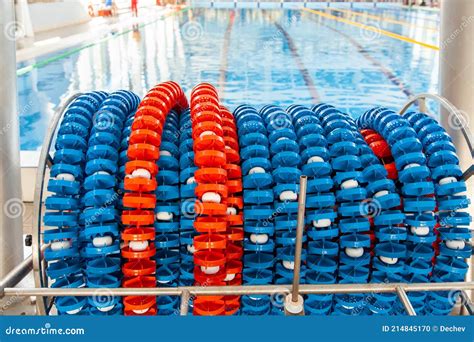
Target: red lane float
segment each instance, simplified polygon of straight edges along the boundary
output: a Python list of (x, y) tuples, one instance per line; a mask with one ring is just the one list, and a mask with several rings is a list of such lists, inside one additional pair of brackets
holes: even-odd
[(394, 180), (398, 180), (398, 172), (396, 168), (394, 160), (392, 156), (390, 148), (387, 142), (383, 138), (382, 136), (375, 131), (370, 129), (364, 129), (360, 131), (360, 132), (366, 142), (372, 150), (382, 163), (386, 170), (388, 174), (387, 178)]
[[(195, 178), (197, 185), (195, 190), (196, 198), (195, 211), (197, 215), (194, 224), (197, 234), (194, 238), (193, 244), (195, 248), (194, 259), (195, 266), (194, 271), (195, 284), (201, 286), (213, 286), (226, 285), (227, 273), (227, 263), (226, 252), (228, 241), (226, 234), (228, 230), (227, 212), (229, 191), (227, 184), (228, 180), (228, 175), (225, 168), (227, 161), (224, 127), (217, 92), (212, 85), (204, 83), (193, 88), (191, 95), (191, 114), (194, 156), (194, 161), (198, 169), (195, 173)], [(198, 315), (225, 315), (227, 307), (224, 296), (199, 296), (194, 299), (194, 305), (193, 314)]]
[[(387, 178), (395, 181), (398, 180), (398, 172), (396, 168), (394, 160), (392, 156), (390, 147), (380, 134), (373, 130), (369, 129), (362, 129), (360, 132), (363, 137), (365, 141), (369, 146), (375, 155), (380, 161), (385, 168), (387, 172)], [(374, 220), (372, 216), (369, 219), (371, 225), (371, 229), (369, 233), (371, 244), (370, 248), (372, 257), (374, 255), (375, 242), (376, 240), (374, 230)]]
[[(180, 110), (187, 108), (188, 104), (184, 94), (179, 85), (173, 82), (166, 82), (153, 87), (140, 103), (133, 122), (127, 154), (129, 161), (126, 165), (126, 174), (124, 182), (125, 194), (123, 200), (124, 210), (122, 216), (122, 222), (125, 228), (122, 234), (123, 245), (122, 250), (122, 256), (127, 260), (122, 267), (124, 278), (122, 286), (127, 288), (136, 287), (156, 288), (156, 263), (153, 259), (156, 253), (156, 249), (154, 245), (155, 235), (154, 229), (156, 200), (155, 191), (157, 187), (156, 177), (158, 170), (159, 149), (161, 142), (161, 136), (166, 116), (173, 108)], [(129, 296), (123, 298), (125, 315), (156, 315), (156, 296)]]

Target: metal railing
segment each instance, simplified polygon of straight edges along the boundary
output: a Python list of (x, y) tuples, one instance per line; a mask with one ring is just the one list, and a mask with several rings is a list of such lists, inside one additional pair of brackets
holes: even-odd
[[(45, 274), (45, 270), (43, 258), (43, 252), (44, 248), (42, 238), (42, 212), (44, 185), (47, 168), (51, 168), (53, 159), (50, 152), (51, 148), (59, 123), (62, 119), (68, 107), (82, 93), (77, 93), (64, 100), (54, 115), (44, 141), (42, 147), (37, 170), (33, 209), (32, 232), (32, 256), (34, 280), (37, 287), (48, 287), (48, 279)], [(42, 297), (37, 302), (37, 307), (38, 313), (42, 315), (46, 314), (46, 310), (48, 298)]]
[[(293, 284), (281, 285), (252, 285), (230, 286), (197, 286), (166, 288), (50, 288), (44, 267), (43, 252), (47, 246), (42, 243), (42, 236), (43, 232), (41, 224), (44, 180), (47, 168), (51, 167), (51, 156), (50, 152), (52, 141), (58, 125), (70, 103), (81, 94), (77, 94), (64, 101), (54, 116), (43, 145), (38, 170), (34, 208), (35, 219), (33, 223), (33, 254), (19, 265), (0, 281), (0, 298), (4, 296), (35, 296), (40, 298), (37, 302), (37, 313), (41, 315), (48, 314), (55, 296), (94, 296), (106, 293), (112, 296), (181, 296), (180, 315), (187, 315), (191, 296), (271, 294), (291, 295), (293, 300), (300, 294), (384, 293), (396, 293), (402, 304), (409, 315), (417, 315), (406, 293), (422, 291), (460, 291), (461, 303), (469, 314), (473, 314), (473, 305), (466, 292), (474, 289), (474, 282), (416, 283), (375, 283), (353, 284), (299, 284), (299, 267), (301, 260), (302, 239), (297, 239), (295, 250), (295, 270)], [(437, 95), (421, 94), (410, 100), (401, 110), (401, 114), (417, 101), (421, 109), (426, 109), (425, 99), (432, 99), (438, 101), (453, 115), (460, 112), (449, 101)], [(305, 195), (299, 195), (298, 212), (297, 237), (302, 234), (304, 227), (304, 221)], [(15, 288), (14, 286), (29, 273), (33, 268), (35, 283), (35, 288)], [(467, 128), (463, 133), (472, 152), (472, 135)], [(305, 180), (304, 176), (301, 180), (301, 193), (305, 193)]]
[(371, 6), (376, 7), (381, 4), (403, 5), (403, 0), (356, 0), (358, 1), (350, 0), (262, 0), (247, 0), (243, 1), (231, 0), (188, 0), (187, 5), (192, 7), (201, 5), (214, 7), (217, 4), (224, 4), (227, 8), (231, 6), (236, 8), (249, 6), (255, 8), (255, 7), (259, 8), (261, 3), (271, 5), (275, 8), (279, 7), (284, 8), (286, 4), (290, 6), (293, 4), (299, 5), (305, 7), (309, 4), (313, 4), (317, 6), (325, 7), (338, 6), (349, 6), (351, 7), (358, 4), (365, 4), (364, 7)]
[(438, 102), (443, 108), (447, 110), (449, 114), (454, 116), (454, 122), (459, 123), (459, 127), (468, 146), (471, 156), (471, 164), (463, 173), (463, 179), (468, 180), (474, 173), (474, 164), (472, 164), (472, 160), (474, 157), (474, 137), (467, 124), (463, 124), (464, 120), (460, 111), (448, 100), (440, 95), (423, 93), (415, 96), (406, 103), (399, 112), (402, 116), (410, 107), (416, 103), (418, 103), (419, 109), (422, 113), (430, 114), (427, 108), (426, 101), (428, 99)]

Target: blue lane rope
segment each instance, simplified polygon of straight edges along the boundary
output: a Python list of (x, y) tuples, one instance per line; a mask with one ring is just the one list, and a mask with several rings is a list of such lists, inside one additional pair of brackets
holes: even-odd
[[(158, 186), (156, 190), (155, 225), (156, 234), (155, 239), (156, 254), (155, 258), (157, 268), (156, 272), (157, 284), (158, 287), (177, 287), (179, 282), (180, 254), (180, 196), (180, 187), (179, 182), (180, 178), (179, 153), (179, 149), (177, 145), (179, 116), (176, 112), (172, 111), (166, 117), (160, 148), (160, 157), (157, 162), (158, 166), (157, 180)], [(173, 315), (179, 307), (179, 297), (175, 296), (159, 296), (157, 300), (158, 315)]]
[[(321, 104), (312, 108), (322, 125), (328, 144), (334, 182), (338, 215), (339, 239), (339, 254), (338, 283), (367, 283), (369, 278), (370, 254), (370, 238), (367, 234), (370, 230), (370, 223), (363, 210), (367, 199), (366, 181), (362, 172), (361, 148), (365, 143), (356, 129), (353, 120), (333, 107), (325, 104)], [(334, 315), (360, 315), (368, 313), (367, 302), (367, 294), (341, 294), (335, 296)]]
[[(236, 119), (242, 163), (244, 211), (244, 256), (243, 283), (249, 285), (259, 285), (272, 284), (274, 280), (275, 246), (274, 236), (275, 232), (275, 224), (272, 216), (274, 212), (273, 199), (274, 201), (272, 168), (266, 127), (261, 117), (253, 107), (242, 105), (233, 112)], [(241, 296), (241, 314), (246, 315), (260, 315), (269, 314), (274, 304), (281, 307), (278, 295), (274, 296), (262, 295)]]
[[(179, 163), (180, 172), (179, 176), (180, 188), (180, 196), (181, 200), (179, 234), (180, 250), (179, 286), (192, 286), (194, 283), (194, 276), (193, 272), (194, 268), (193, 255), (194, 252), (193, 239), (196, 234), (194, 227), (194, 222), (196, 214), (195, 207), (196, 198), (195, 194), (196, 182), (194, 178), (194, 174), (197, 169), (194, 163), (194, 158), (192, 132), (192, 127), (190, 114), (190, 110), (186, 110), (181, 115), (179, 119), (179, 152), (180, 156)], [(193, 311), (192, 297), (189, 303), (189, 316)]]
[[(362, 214), (370, 219), (376, 241), (372, 249), (373, 259), (371, 264), (372, 270), (369, 281), (375, 283), (396, 282), (403, 282), (404, 267), (406, 252), (406, 247), (404, 241), (406, 237), (404, 226), (405, 215), (399, 208), (401, 200), (394, 182), (387, 178), (388, 172), (379, 160), (356, 127), (354, 122), (350, 120), (351, 125), (360, 150), (360, 158), (362, 165), (362, 175), (366, 184), (367, 198), (361, 208)], [(394, 313), (398, 298), (395, 293), (373, 293), (366, 296), (368, 314), (388, 315)]]
[[(267, 105), (260, 110), (260, 114), (263, 118), (269, 136), (270, 158), (274, 183), (274, 214), (272, 218), (275, 229), (276, 260), (275, 267), (275, 284), (292, 284), (293, 276), (297, 218), (299, 184), (301, 160), (297, 138), (292, 122), (291, 116), (278, 106)], [(303, 250), (300, 278), (301, 283), (305, 283), (306, 264), (306, 250)], [(274, 305), (273, 311), (277, 314), (284, 314), (283, 305)], [(303, 234), (303, 243), (306, 243), (306, 234)]]
[[(451, 139), (442, 126), (433, 118), (423, 113), (410, 112), (403, 115), (416, 132), (418, 138), (422, 144), (424, 152), (427, 158), (427, 164), (431, 171), (431, 178), (435, 185), (435, 196), (438, 208), (437, 219), (439, 226), (438, 230), (440, 243), (438, 254), (430, 281), (439, 282), (464, 281), (469, 266), (464, 260), (472, 256), (472, 248), (469, 242), (471, 235), (469, 229), (471, 218), (469, 214), (463, 210), (469, 207), (470, 200), (465, 194), (467, 188), (463, 179), (455, 147)], [(451, 312), (459, 295), (458, 291), (444, 291), (440, 292), (431, 292), (426, 296), (427, 308), (428, 312), (435, 315), (446, 315)]]
[[(335, 222), (337, 214), (334, 210), (335, 198), (333, 191), (332, 168), (330, 162), (330, 156), (326, 139), (320, 121), (312, 111), (305, 107), (298, 105), (293, 105), (286, 109), (291, 118), (296, 132), (301, 158), (301, 172), (308, 177), (306, 209), (307, 241), (306, 272), (305, 283), (310, 284), (332, 284), (336, 282), (336, 275), (338, 264), (337, 256), (339, 250), (337, 239), (339, 232)], [(333, 294), (326, 295), (308, 295), (305, 301), (305, 312), (310, 315), (329, 315), (333, 305)]]
[[(430, 178), (431, 174), (421, 143), (415, 131), (407, 120), (395, 112), (385, 108), (374, 108), (358, 118), (358, 125), (362, 128), (371, 128), (381, 135), (389, 145), (397, 168), (403, 201), (403, 210), (406, 216), (405, 222), (407, 227), (405, 271), (405, 281), (410, 282), (428, 282), (433, 269), (432, 262), (434, 255), (433, 243), (436, 239), (434, 229), (436, 222), (433, 212), (436, 206), (435, 199), (431, 196), (434, 192), (434, 187)], [(416, 300), (414, 308), (418, 314), (426, 314), (426, 305), (422, 299), (427, 293), (417, 293), (410, 296)], [(401, 303), (397, 300), (398, 305), (397, 310), (399, 314), (405, 312)]]
[(85, 269), (87, 286), (98, 289), (95, 295), (87, 298), (91, 315), (110, 315), (121, 314), (123, 310), (120, 297), (115, 297), (101, 290), (101, 288), (107, 288), (120, 287), (122, 276), (121, 272), (119, 211), (118, 204), (121, 193), (117, 175), (119, 166), (119, 151), (122, 138), (121, 134), (128, 116), (134, 113), (139, 101), (136, 95), (127, 91), (117, 91), (109, 95), (102, 103), (98, 111), (94, 116), (86, 156), (84, 188), (85, 192), (83, 197), (85, 226), (84, 233), (85, 243), (81, 251), (81, 255), (86, 261)]
[[(80, 233), (84, 224), (81, 214), (83, 206), (83, 188), (87, 143), (92, 124), (93, 118), (107, 94), (102, 92), (92, 92), (81, 95), (73, 101), (66, 111), (57, 134), (53, 164), (50, 173), (50, 179), (47, 186), (48, 191), (54, 193), (45, 200), (46, 212), (43, 218), (44, 225), (51, 228), (45, 231), (43, 237), (44, 243), (50, 243), (44, 254), (47, 265), (46, 273), (51, 282), (51, 287), (56, 288), (64, 287), (69, 288), (77, 288), (86, 286), (83, 272), (84, 266), (80, 258), (81, 238)], [(89, 310), (86, 297), (68, 297), (56, 297), (55, 305), (59, 315), (80, 314), (88, 314)]]

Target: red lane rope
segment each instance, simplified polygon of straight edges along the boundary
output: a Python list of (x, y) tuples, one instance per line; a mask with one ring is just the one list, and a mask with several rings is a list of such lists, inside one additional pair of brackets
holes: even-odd
[[(390, 147), (383, 137), (374, 130), (368, 129), (364, 129), (360, 131), (365, 141), (369, 146), (375, 155), (381, 162), (387, 171), (387, 178), (397, 182), (398, 179), (398, 172), (395, 165), (394, 159), (393, 159)], [(372, 257), (374, 255), (374, 251), (376, 239), (374, 229), (374, 220), (372, 216), (369, 219), (371, 225), (371, 229), (369, 233), (371, 244), (370, 248)]]
[[(141, 102), (135, 115), (130, 136), (130, 142), (127, 154), (129, 160), (126, 164), (126, 174), (124, 182), (125, 193), (123, 201), (124, 210), (122, 216), (122, 222), (125, 228), (121, 235), (124, 242), (122, 249), (122, 255), (126, 260), (122, 268), (124, 276), (122, 287), (156, 287), (156, 263), (153, 259), (157, 250), (154, 245), (155, 235), (154, 229), (156, 200), (155, 191), (157, 187), (156, 177), (158, 170), (159, 149), (161, 142), (161, 135), (167, 114), (174, 108), (181, 110), (188, 106), (185, 96), (178, 84), (170, 81), (158, 85), (151, 89)], [(156, 315), (156, 296), (129, 296), (123, 298), (125, 315)]]
[[(226, 168), (228, 158), (224, 137), (227, 129), (224, 125), (216, 89), (211, 84), (203, 83), (196, 86), (191, 93), (191, 110), (192, 132), (194, 143), (193, 147), (195, 156), (194, 161), (198, 169), (195, 173), (195, 179), (197, 184), (195, 192), (196, 196), (195, 210), (197, 215), (194, 225), (197, 233), (192, 242), (195, 248), (194, 259), (195, 266), (194, 270), (195, 284), (202, 286), (211, 286), (226, 285), (228, 260), (226, 254), (228, 242), (228, 229), (229, 225), (227, 212), (229, 191), (228, 182), (228, 174)], [(193, 314), (198, 315), (225, 315), (227, 306), (224, 296), (199, 296), (194, 299), (194, 305)]]
[(394, 160), (392, 156), (391, 150), (387, 142), (383, 138), (382, 136), (375, 131), (370, 129), (364, 129), (360, 131), (360, 132), (366, 142), (372, 150), (382, 163), (388, 173), (387, 178), (397, 181), (398, 179), (398, 172), (396, 168)]

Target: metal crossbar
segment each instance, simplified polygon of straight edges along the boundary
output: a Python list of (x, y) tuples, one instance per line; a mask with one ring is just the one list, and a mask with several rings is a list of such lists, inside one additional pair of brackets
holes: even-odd
[[(280, 295), (291, 295), (293, 285), (243, 285), (241, 286), (198, 286), (167, 288), (3, 288), (0, 293), (6, 296), (35, 296), (40, 297), (73, 296), (81, 297), (88, 296), (115, 296), (119, 297), (128, 296), (181, 296), (180, 314), (187, 315), (190, 299), (195, 296), (234, 295), (250, 295), (254, 294), (275, 296)], [(474, 290), (474, 282), (454, 282), (450, 283), (393, 283), (345, 284), (299, 284), (299, 294), (333, 294), (356, 293), (396, 293), (408, 314), (412, 316), (416, 315), (407, 294), (409, 292), (432, 291), (460, 291), (461, 301), (471, 314), (472, 304), (464, 291), (469, 290)]]

